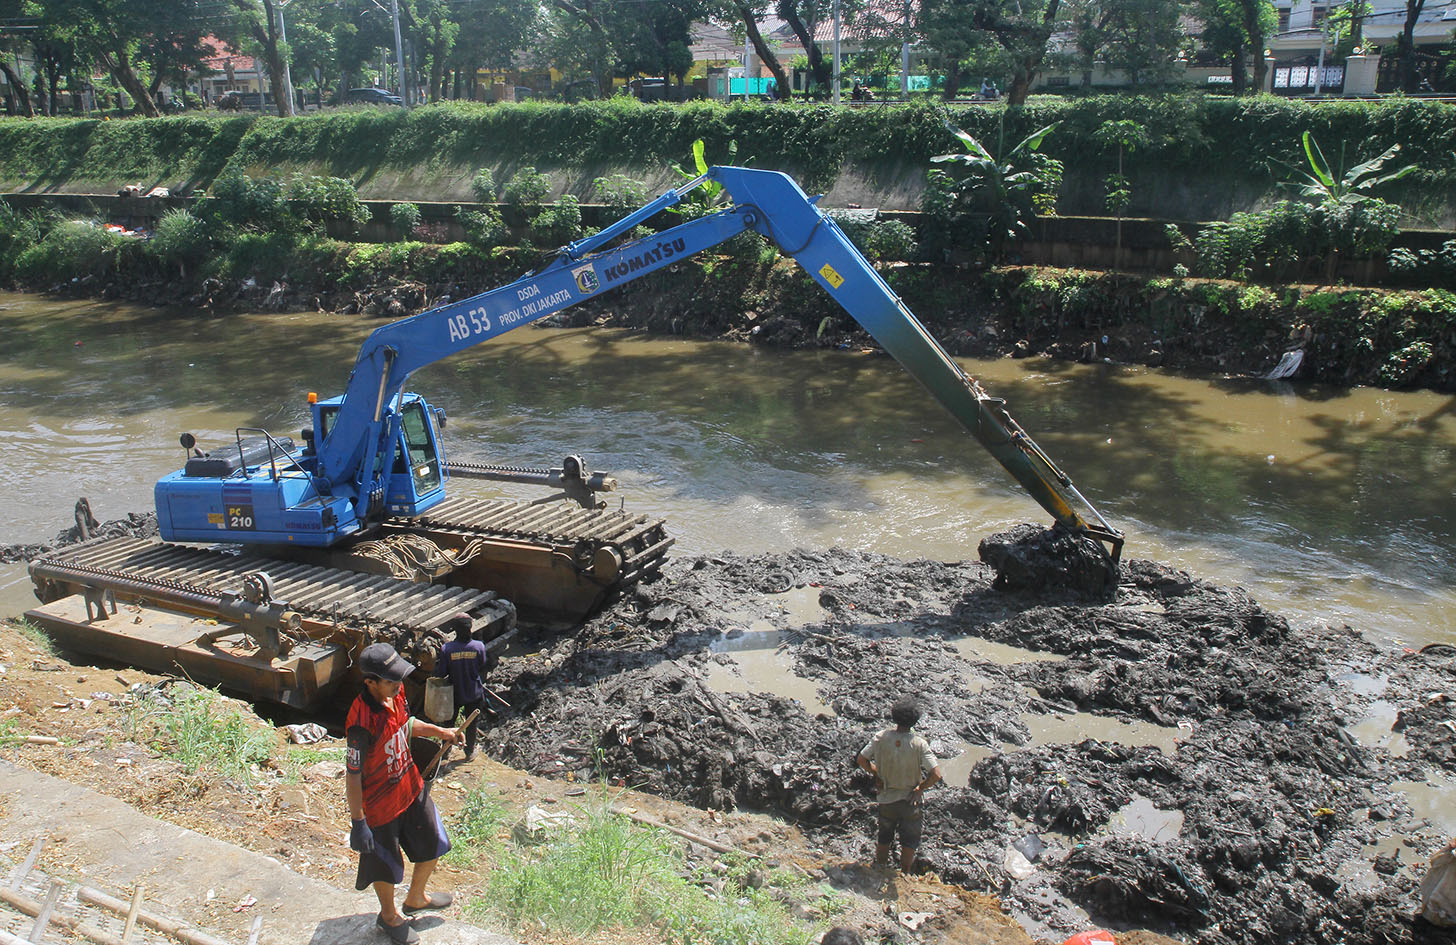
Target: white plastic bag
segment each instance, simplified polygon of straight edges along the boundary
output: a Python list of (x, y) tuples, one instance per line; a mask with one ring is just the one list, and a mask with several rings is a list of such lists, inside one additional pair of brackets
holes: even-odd
[(1445, 927), (1456, 926), (1456, 856), (1448, 847), (1432, 857), (1429, 869), (1420, 886), (1422, 904), (1421, 915), (1432, 924)]
[(424, 706), (426, 716), (435, 723), (444, 725), (452, 722), (455, 712), (453, 693), (453, 685), (447, 677), (432, 677), (427, 680)]

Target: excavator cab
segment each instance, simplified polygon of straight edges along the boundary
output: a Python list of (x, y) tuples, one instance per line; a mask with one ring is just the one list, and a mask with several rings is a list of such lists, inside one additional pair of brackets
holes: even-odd
[[(376, 459), (373, 478), (379, 478), (386, 455), (393, 456), (385, 481), (385, 504), (390, 515), (415, 516), (444, 499), (445, 465), (439, 429), (442, 412), (434, 409), (419, 394), (403, 393), (384, 411), (385, 422), (398, 430), (394, 450), (381, 452)], [(328, 440), (343, 398), (338, 397), (312, 404), (319, 445)], [(305, 441), (312, 443), (314, 438), (306, 435)]]

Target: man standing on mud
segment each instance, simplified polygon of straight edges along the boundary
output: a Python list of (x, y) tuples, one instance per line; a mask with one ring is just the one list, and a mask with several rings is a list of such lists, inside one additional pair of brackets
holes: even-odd
[[(351, 706), (346, 719), (346, 792), (351, 818), (350, 847), (361, 854), (355, 889), (373, 888), (382, 908), (375, 922), (396, 944), (411, 945), (420, 941), (408, 918), (417, 912), (447, 908), (454, 900), (450, 893), (426, 894), (426, 885), (438, 858), (451, 848), (437, 810), (424, 789), (423, 780), (410, 752), (409, 741), (415, 734), (453, 744), (460, 740), (459, 730), (439, 727), (410, 717), (401, 682), (415, 669), (387, 643), (374, 643), (363, 649), (358, 662), (364, 677), (364, 689)], [(405, 878), (401, 849), (414, 865), (401, 916), (394, 903), (395, 888)]]
[[(483, 643), (472, 638), (473, 621), (467, 613), (457, 613), (444, 625), (444, 629), (455, 633), (455, 640), (445, 644), (442, 648), (436, 672), (436, 676), (447, 676), (451, 679), (456, 710), (467, 718), (473, 712), (486, 713), (484, 677), (499, 659), (494, 654), (489, 654)], [(464, 761), (473, 760), (481, 719), (478, 715), (475, 722), (466, 728)]]
[(875, 777), (878, 806), (878, 832), (874, 864), (881, 866), (888, 865), (890, 844), (898, 832), (901, 851), (901, 872), (911, 872), (921, 838), (923, 818), (923, 792), (941, 781), (942, 777), (938, 762), (925, 739), (910, 730), (920, 720), (921, 710), (915, 700), (906, 697), (893, 704), (890, 715), (895, 726), (881, 731), (870, 740), (857, 756), (857, 765)]

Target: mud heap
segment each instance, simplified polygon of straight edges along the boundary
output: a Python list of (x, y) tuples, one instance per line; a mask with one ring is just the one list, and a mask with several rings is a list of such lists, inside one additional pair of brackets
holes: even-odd
[[(1452, 769), (1452, 703), (1456, 674), (1449, 654), (1382, 651), (1348, 628), (1297, 630), (1238, 590), (1214, 586), (1150, 561), (1128, 561), (1114, 596), (1074, 580), (1028, 590), (999, 590), (996, 571), (984, 564), (915, 562), (834, 550), (678, 561), (572, 636), (538, 641), (539, 652), (506, 662), (496, 683), (515, 708), (490, 734), (492, 753), (509, 764), (545, 773), (601, 776), (705, 807), (769, 810), (797, 824), (832, 857), (861, 862), (871, 854), (872, 785), (852, 759), (903, 693), (919, 695), (927, 710), (919, 726), (947, 767), (969, 772), (929, 793), (923, 858), (943, 878), (999, 895), (1029, 927), (1050, 937), (1098, 924), (1152, 928), (1198, 942), (1449, 942), (1448, 935), (1411, 919), (1421, 862), (1444, 840), (1390, 784)], [(724, 692), (707, 679), (732, 659), (718, 648), (764, 626), (786, 669), (807, 679), (833, 714), (809, 715), (797, 701), (761, 692)], [(1361, 744), (1346, 730), (1366, 716), (1376, 697), (1406, 707), (1396, 723), (1410, 749), (1404, 757)], [(784, 610), (788, 592), (818, 600), (812, 617)], [(1033, 535), (996, 538), (987, 548), (1013, 548)], [(1014, 843), (1033, 863), (1030, 871), (1007, 853)]]
[(0, 545), (0, 563), (12, 563), (29, 561), (62, 547), (90, 539), (123, 537), (152, 538), (158, 534), (158, 524), (155, 512), (139, 513), (128, 513), (127, 517), (102, 523), (98, 522), (91, 513), (89, 504), (84, 498), (77, 503), (76, 513), (77, 523), (59, 533), (50, 541), (45, 543)]

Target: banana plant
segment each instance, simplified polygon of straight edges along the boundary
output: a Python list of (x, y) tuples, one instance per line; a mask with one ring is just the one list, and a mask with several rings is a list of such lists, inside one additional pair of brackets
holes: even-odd
[(1395, 144), (1380, 155), (1346, 170), (1330, 165), (1309, 130), (1303, 133), (1303, 150), (1310, 169), (1295, 168), (1297, 192), (1303, 197), (1317, 203), (1329, 203), (1349, 206), (1377, 198), (1372, 192), (1378, 188), (1415, 172), (1418, 168), (1414, 165), (1407, 165), (1392, 173), (1380, 175), (1384, 165), (1399, 153), (1401, 145)]
[[(704, 215), (727, 199), (723, 185), (716, 181), (708, 181), (684, 198), (682, 202), (668, 210), (686, 216), (695, 217)], [(706, 174), (711, 167), (706, 158), (705, 139), (699, 138), (694, 141), (692, 148), (692, 160), (696, 171), (691, 173), (675, 166), (675, 171), (686, 180), (693, 180)], [(734, 165), (738, 147), (736, 138), (728, 142), (726, 165)]]
[(973, 135), (947, 122), (944, 127), (964, 145), (965, 153), (936, 155), (930, 161), (953, 167), (951, 189), (963, 211), (990, 213), (987, 244), (994, 258), (1002, 258), (1009, 243), (1026, 235), (1028, 231), (1027, 222), (1039, 212), (1050, 215), (1055, 211), (1056, 192), (1060, 187), (1062, 162), (1038, 152), (1043, 142), (1058, 126), (1058, 122), (1037, 130), (997, 157)]

